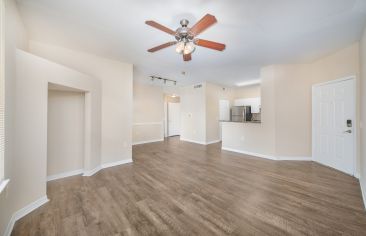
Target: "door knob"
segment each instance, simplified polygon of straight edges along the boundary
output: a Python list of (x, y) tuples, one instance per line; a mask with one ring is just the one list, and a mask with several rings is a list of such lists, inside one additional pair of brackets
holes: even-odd
[(345, 131), (343, 132), (345, 133), (352, 133), (352, 130), (347, 130)]

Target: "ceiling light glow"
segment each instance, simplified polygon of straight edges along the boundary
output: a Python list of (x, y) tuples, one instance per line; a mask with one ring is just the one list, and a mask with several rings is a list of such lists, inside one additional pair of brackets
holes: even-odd
[(236, 86), (240, 86), (238, 87), (253, 85), (262, 83), (261, 82), (261, 81), (260, 79), (256, 79), (254, 80), (250, 80), (237, 83), (236, 82)]

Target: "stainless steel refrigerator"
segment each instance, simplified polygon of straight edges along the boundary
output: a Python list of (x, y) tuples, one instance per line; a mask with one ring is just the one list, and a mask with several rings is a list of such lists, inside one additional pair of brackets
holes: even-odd
[(236, 122), (242, 122), (251, 121), (252, 117), (251, 108), (250, 106), (233, 106), (231, 109), (231, 121)]

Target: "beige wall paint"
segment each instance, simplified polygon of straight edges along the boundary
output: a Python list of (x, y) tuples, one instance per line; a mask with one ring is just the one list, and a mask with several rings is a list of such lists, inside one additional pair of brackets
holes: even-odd
[(84, 105), (85, 101), (84, 97), (84, 93), (77, 92), (50, 90), (48, 92), (48, 114), (47, 137), (47, 176), (58, 174), (71, 171), (83, 169), (84, 167)]
[(1, 16), (4, 21), (5, 35), (5, 113), (6, 111), (5, 120), (5, 133), (6, 137), (5, 144), (5, 177), (11, 180), (6, 190), (0, 194), (0, 234), (2, 236), (12, 215), (16, 209), (14, 199), (18, 192), (13, 180), (17, 174), (21, 174), (15, 169), (14, 162), (14, 151), (15, 143), (14, 145), (15, 125), (15, 93), (16, 71), (16, 54), (15, 52), (16, 48), (27, 50), (28, 46), (28, 36), (14, 0), (1, 0), (4, 4), (0, 4), (5, 8), (1, 11), (6, 13), (1, 15)]
[(136, 82), (134, 82), (133, 87), (133, 143), (137, 143), (161, 140), (164, 138), (164, 130), (163, 126), (164, 114), (164, 96), (162, 87), (158, 86), (148, 85)]
[(311, 88), (312, 84), (310, 75), (311, 65), (301, 65), (283, 65), (275, 66), (275, 97), (276, 101), (275, 120), (275, 151), (277, 156), (283, 156), (298, 157), (296, 156), (309, 157), (312, 155), (311, 146)]
[(357, 85), (359, 82), (359, 44), (355, 43), (332, 54), (308, 64), (276, 65), (276, 84), (275, 88), (276, 98), (276, 154), (280, 156), (302, 156), (309, 157), (312, 153), (311, 142), (312, 138), (311, 127), (312, 127), (311, 118), (312, 111), (311, 102), (312, 97), (311, 90), (313, 85), (324, 82), (334, 80), (348, 76), (355, 75), (357, 80)]
[(52, 45), (49, 45), (33, 41), (30, 41), (29, 46), (30, 52), (89, 75), (100, 80), (102, 84), (102, 159), (102, 163), (109, 163), (132, 158), (132, 129), (133, 97), (133, 65), (100, 57), (93, 55), (64, 48)]
[[(250, 131), (231, 128), (234, 132), (228, 141), (224, 140), (229, 135), (228, 132), (223, 130), (223, 146), (241, 151), (246, 151), (283, 158), (289, 157), (294, 158), (311, 157), (312, 153), (311, 142), (311, 116), (312, 112), (311, 101), (311, 93), (312, 85), (323, 82), (338, 79), (346, 76), (355, 75), (359, 84), (359, 44), (355, 43), (332, 54), (308, 64), (275, 65), (263, 68), (261, 72), (261, 78), (262, 124), (255, 128), (251, 127)], [(247, 143), (245, 141), (238, 142), (246, 135), (259, 142), (263, 142), (263, 147)], [(231, 126), (247, 126), (251, 124), (232, 124)], [(226, 124), (223, 128), (228, 127)]]
[(222, 122), (222, 148), (243, 152), (259, 154), (271, 156), (275, 156), (275, 110), (276, 106), (275, 89), (275, 66), (270, 66), (261, 69), (261, 78), (262, 82), (260, 88), (261, 88), (262, 112), (261, 116), (262, 122), (261, 124), (249, 123), (240, 123)]
[(19, 174), (11, 180), (16, 188), (16, 195), (13, 200), (15, 201), (15, 209), (17, 210), (46, 195), (47, 157), (47, 117), (48, 83), (58, 84), (88, 92), (86, 93), (85, 114), (86, 118), (85, 133), (86, 133), (84, 167), (85, 170), (92, 170), (101, 164), (101, 85), (100, 81), (91, 77), (20, 50), (17, 50), (17, 61), (16, 92), (17, 96), (16, 100), (15, 121), (15, 138), (17, 143), (17, 147), (14, 152), (14, 166)]
[(179, 91), (181, 102), (180, 108), (181, 110), (181, 139), (195, 142), (200, 143), (206, 143), (206, 83), (202, 83), (202, 87), (198, 88), (194, 88), (194, 86), (188, 86), (180, 88), (180, 93)]
[(260, 97), (261, 95), (261, 88), (260, 84), (256, 84), (254, 85), (245, 86), (241, 87), (232, 89), (232, 94), (233, 92), (232, 99), (249, 98)]
[(360, 116), (362, 125), (360, 131), (361, 129), (361, 140), (360, 144), (361, 148), (360, 163), (360, 182), (363, 193), (364, 203), (366, 209), (366, 29), (365, 27), (363, 34), (360, 44), (360, 56), (361, 60), (360, 67), (361, 65), (360, 94), (361, 94), (360, 99)]
[(208, 143), (220, 140), (220, 135), (219, 114), (219, 105), (220, 93), (221, 87), (211, 83), (206, 83), (206, 142)]

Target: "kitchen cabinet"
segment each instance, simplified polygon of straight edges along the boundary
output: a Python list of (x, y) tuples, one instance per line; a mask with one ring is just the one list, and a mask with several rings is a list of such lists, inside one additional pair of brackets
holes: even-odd
[(235, 99), (234, 102), (234, 106), (251, 106), (251, 112), (254, 113), (260, 113), (261, 111), (261, 99), (260, 97), (257, 97), (253, 98), (247, 98)]

